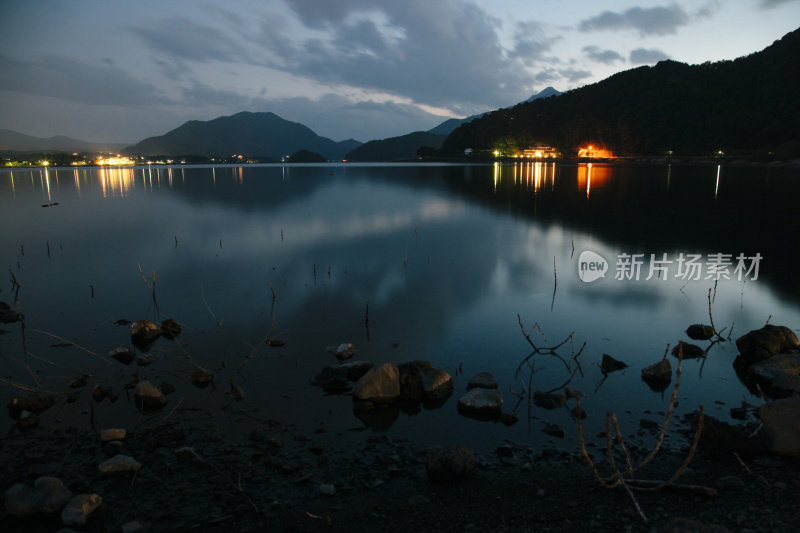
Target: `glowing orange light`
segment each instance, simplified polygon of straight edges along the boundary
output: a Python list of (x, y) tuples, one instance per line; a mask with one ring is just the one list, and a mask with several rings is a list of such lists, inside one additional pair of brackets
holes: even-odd
[(579, 148), (578, 153), (578, 158), (586, 158), (595, 159), (599, 158), (606, 159), (615, 158), (613, 152), (607, 149), (598, 147), (594, 147), (593, 145), (589, 145), (584, 147)]

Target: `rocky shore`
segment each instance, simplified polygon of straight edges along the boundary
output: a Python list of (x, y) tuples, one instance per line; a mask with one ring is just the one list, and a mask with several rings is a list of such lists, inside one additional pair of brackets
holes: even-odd
[[(422, 449), (407, 441), (393, 441), (381, 435), (360, 435), (353, 446), (335, 446), (338, 437), (322, 432), (306, 435), (276, 421), (266, 421), (261, 430), (253, 430), (244, 442), (230, 443), (214, 424), (201, 425), (199, 413), (177, 413), (169, 423), (125, 433), (122, 439), (105, 440), (122, 435), (75, 430), (51, 432), (41, 429), (14, 433), (0, 441), (0, 476), (9, 484), (0, 526), (3, 531), (124, 531), (719, 531), (794, 532), (800, 525), (800, 469), (797, 464), (769, 456), (746, 457), (746, 467), (727, 455), (722, 457), (701, 450), (680, 482), (716, 489), (713, 497), (678, 491), (636, 492), (636, 499), (649, 522), (643, 521), (625, 490), (601, 488), (581, 455), (552, 449), (535, 450), (524, 444), (507, 442), (493, 454), (479, 455), (464, 449)], [(663, 452), (641, 475), (654, 479), (667, 479), (684, 459), (685, 450)], [(77, 498), (77, 518), (68, 518), (63, 506)], [(60, 500), (47, 508), (36, 506), (51, 495)], [(592, 452), (602, 471), (603, 449)], [(36, 495), (45, 486), (47, 497)]]
[[(680, 481), (660, 490), (627, 492), (623, 487), (603, 488), (597, 476), (613, 481), (604, 435), (580, 437), (586, 451), (546, 445), (536, 448), (525, 442), (502, 441), (493, 451), (480, 453), (454, 441), (441, 446), (422, 446), (413, 441), (392, 439), (380, 432), (389, 427), (400, 409), (417, 409), (444, 401), (455, 392), (452, 376), (424, 361), (380, 365), (349, 360), (357, 352), (350, 343), (330, 349), (340, 364), (323, 368), (310, 382), (330, 393), (353, 395), (353, 412), (365, 427), (331, 431), (322, 420), (311, 432), (279, 418), (262, 418), (257, 409), (237, 409), (245, 393), (231, 381), (227, 407), (220, 413), (168, 404), (169, 386), (136, 379), (128, 387), (141, 417), (132, 427), (95, 427), (93, 412), (84, 428), (53, 429), (39, 423), (37, 416), (56, 405), (53, 395), (42, 391), (16, 391), (6, 405), (14, 424), (0, 443), (0, 479), (4, 480), (0, 530), (12, 532), (51, 531), (125, 532), (148, 531), (725, 531), (793, 532), (800, 529), (800, 391), (797, 380), (798, 339), (789, 328), (769, 325), (739, 337), (736, 367), (744, 384), (773, 398), (759, 406), (741, 406), (746, 424), (732, 425), (694, 411), (672, 423), (684, 437), (663, 450), (634, 479), (626, 475), (628, 488), (662, 482), (681, 472)], [(459, 393), (458, 412), (487, 424), (516, 424), (518, 414), (505, 406), (495, 377), (480, 371)], [(638, 434), (625, 447), (612, 436), (620, 472), (624, 453), (637, 465), (659, 444), (660, 423), (642, 419)], [(545, 410), (570, 408), (576, 423), (583, 417), (579, 402), (582, 393), (565, 385), (557, 391), (532, 391), (531, 402)], [(131, 324), (131, 338), (135, 347), (181, 331), (175, 322), (158, 325), (141, 322)], [(642, 369), (642, 378), (653, 390), (665, 390), (673, 378), (667, 353), (661, 361)], [(672, 353), (676, 358), (705, 357), (708, 349), (681, 342)], [(691, 339), (713, 341), (713, 328), (697, 324), (686, 331)], [(215, 376), (201, 368), (191, 375), (193, 387), (206, 388)], [(108, 354), (126, 366), (134, 360), (134, 353), (123, 346)], [(625, 364), (604, 353), (601, 368), (604, 374), (624, 368)], [(544, 432), (563, 439), (565, 428), (549, 423)], [(114, 392), (94, 388), (91, 401), (99, 402)], [(701, 423), (700, 440), (692, 443)], [(751, 422), (756, 410), (760, 423)]]

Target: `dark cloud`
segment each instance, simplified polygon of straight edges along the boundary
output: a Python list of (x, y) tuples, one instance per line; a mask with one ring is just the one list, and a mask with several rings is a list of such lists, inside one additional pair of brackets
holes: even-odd
[(548, 67), (541, 70), (534, 75), (534, 82), (537, 86), (546, 85), (550, 85), (560, 80), (561, 76), (555, 68), (551, 67)]
[(564, 78), (570, 83), (574, 83), (592, 76), (592, 74), (590, 71), (582, 70), (571, 68), (566, 68), (558, 71), (559, 75)]
[(532, 77), (521, 65), (521, 53), (540, 53), (543, 43), (530, 39), (518, 41), (518, 49), (508, 57), (498, 41), (498, 22), (472, 3), (450, 0), (431, 2), (424, 0), (377, 3), (365, 0), (350, 0), (337, 2), (286, 1), (306, 28), (317, 30), (315, 38), (302, 40), (285, 28), (277, 27), (270, 22), (264, 24), (262, 44), (281, 59), (268, 66), (311, 77), (326, 83), (339, 83), (408, 97), (421, 104), (446, 107), (468, 113), (476, 106), (496, 106), (507, 105), (521, 99), (532, 85)]
[(219, 90), (192, 79), (189, 86), (181, 89), (181, 103), (185, 106), (207, 106), (211, 105), (232, 110), (250, 109), (252, 100), (243, 94), (227, 90)]
[(690, 22), (690, 17), (677, 3), (666, 7), (661, 6), (649, 8), (633, 7), (621, 12), (606, 11), (597, 16), (581, 21), (578, 29), (582, 31), (615, 30), (629, 29), (636, 30), (641, 36), (652, 35), (663, 35), (676, 33), (678, 28)]
[[(224, 32), (215, 26), (200, 24), (188, 18), (162, 18), (144, 25), (133, 25), (128, 29), (141, 39), (143, 43), (155, 53), (155, 63), (166, 66), (169, 71), (185, 72), (186, 68), (184, 63), (188, 61), (196, 62), (223, 61), (227, 62), (242, 61), (246, 54), (235, 34)], [(228, 13), (228, 17), (218, 16), (228, 19), (229, 23), (237, 20), (236, 14)], [(239, 26), (233, 24), (227, 27), (235, 28)]]
[(652, 64), (662, 60), (669, 59), (669, 57), (665, 52), (655, 49), (650, 49), (638, 48), (631, 51), (629, 60), (633, 64)]
[(607, 64), (612, 64), (615, 62), (620, 61), (624, 62), (625, 58), (617, 52), (612, 50), (603, 50), (596, 46), (585, 46), (582, 50), (588, 58), (596, 62)]
[(771, 9), (779, 6), (793, 2), (797, 2), (797, 0), (761, 0), (760, 4), (763, 8), (767, 9)]
[(52, 97), (64, 100), (91, 104), (127, 107), (148, 106), (156, 102), (166, 104), (171, 102), (160, 90), (153, 86), (135, 79), (131, 74), (106, 62), (102, 65), (92, 65), (62, 56), (48, 56), (31, 59), (23, 62), (0, 54), (0, 90)]
[(721, 0), (710, 0), (703, 5), (694, 12), (694, 16), (699, 19), (710, 18), (714, 15), (720, 10), (721, 6)]
[(545, 53), (549, 51), (554, 43), (561, 38), (549, 36), (542, 25), (534, 21), (518, 22), (514, 36), (515, 44), (514, 50), (510, 53), (510, 57), (519, 59), (525, 63), (530, 65), (539, 60), (543, 59)]

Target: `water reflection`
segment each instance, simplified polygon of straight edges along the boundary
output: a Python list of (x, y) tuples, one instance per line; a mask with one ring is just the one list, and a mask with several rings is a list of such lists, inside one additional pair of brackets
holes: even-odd
[(515, 162), (513, 166), (513, 182), (515, 186), (520, 186), (526, 189), (532, 189), (535, 194), (539, 192), (550, 183), (551, 190), (555, 185), (556, 164), (538, 161), (536, 162)]
[[(746, 286), (733, 280), (720, 282), (714, 304), (714, 321), (742, 332), (761, 325), (772, 314), (772, 323), (799, 323), (795, 250), (763, 237), (778, 229), (799, 227), (793, 203), (800, 189), (796, 175), (769, 169), (726, 169), (726, 193), (718, 196), (720, 168), (706, 167), (619, 167), (533, 162), (485, 166), (351, 166), (345, 177), (338, 167), (148, 167), (75, 170), (59, 187), (57, 171), (44, 169), (39, 180), (10, 171), (0, 193), (0, 268), (12, 269), (22, 285), (26, 319), (42, 330), (77, 338), (95, 352), (129, 342), (124, 328), (113, 326), (114, 319), (154, 317), (152, 290), (142, 282), (140, 271), (158, 273), (158, 309), (187, 325), (178, 345), (162, 339), (152, 350), (164, 359), (141, 370), (142, 375), (188, 383), (194, 367), (187, 363), (184, 349), (200, 364), (214, 370), (223, 384), (232, 377), (265, 412), (258, 416), (289, 416), (299, 424), (330, 419), (331, 431), (361, 424), (349, 397), (325, 397), (307, 381), (331, 362), (326, 345), (354, 341), (362, 357), (376, 364), (426, 359), (455, 376), (455, 392), (443, 406), (410, 417), (393, 408), (363, 423), (403, 435), (422, 433), (414, 425), (430, 428), (429, 435), (479, 440), (497, 426), (460, 418), (455, 405), (474, 373), (494, 372), (504, 391), (528, 389), (513, 374), (528, 348), (518, 329), (517, 314), (528, 324), (538, 322), (549, 339), (560, 339), (575, 331), (576, 344), (586, 341), (586, 378), (573, 384), (591, 392), (601, 377), (592, 364), (604, 352), (626, 361), (632, 370), (613, 375), (583, 408), (601, 411), (623, 405), (658, 411), (664, 402), (639, 380), (639, 368), (660, 358), (666, 344), (675, 344), (688, 324), (707, 317), (706, 294), (711, 282), (653, 279), (614, 281), (613, 258), (620, 253), (726, 253), (764, 256), (761, 276)], [(702, 376), (687, 364), (684, 408), (715, 400), (738, 403), (744, 393), (730, 366), (733, 344), (716, 345)], [(28, 328), (28, 349), (78, 372), (104, 376), (107, 371), (85, 354), (55, 350)], [(592, 250), (612, 261), (610, 275), (589, 285), (578, 280), (576, 260), (581, 250)], [(534, 387), (547, 390), (564, 381), (558, 365), (538, 364)], [(197, 392), (185, 389), (186, 405), (219, 407), (225, 390)], [(288, 341), (284, 348), (264, 348), (262, 340), (271, 327)], [(23, 366), (3, 361), (3, 374), (23, 380), (28, 373)], [(20, 336), (4, 335), (0, 344), (7, 353), (17, 353)], [(515, 427), (498, 437), (531, 439), (525, 427)], [(569, 413), (552, 412), (547, 420), (569, 427)], [(38, 209), (43, 196), (60, 202), (59, 209)], [(369, 339), (365, 327), (365, 303), (369, 302)], [(559, 286), (553, 306), (554, 265)]]
[(602, 165), (597, 165), (590, 163), (582, 164), (578, 164), (577, 179), (577, 186), (579, 190), (585, 190), (586, 198), (590, 198), (592, 186), (596, 187), (602, 187), (612, 176), (613, 167)]

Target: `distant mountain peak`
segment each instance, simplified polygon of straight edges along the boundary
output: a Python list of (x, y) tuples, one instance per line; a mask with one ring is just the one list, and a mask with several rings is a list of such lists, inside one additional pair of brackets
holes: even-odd
[(563, 93), (550, 86), (549, 86), (539, 92), (533, 95), (525, 101), (530, 102), (542, 98), (548, 98), (548, 97), (561, 95)]
[(339, 143), (318, 135), (305, 125), (286, 120), (271, 112), (257, 112), (244, 111), (228, 116), (222, 116), (206, 121), (191, 120), (163, 135), (146, 139), (137, 144), (126, 149), (127, 153), (139, 155), (200, 155), (209, 157), (236, 153), (278, 160), (286, 155), (302, 150), (307, 150), (321, 154), (329, 159), (340, 159), (360, 143), (350, 140)]

